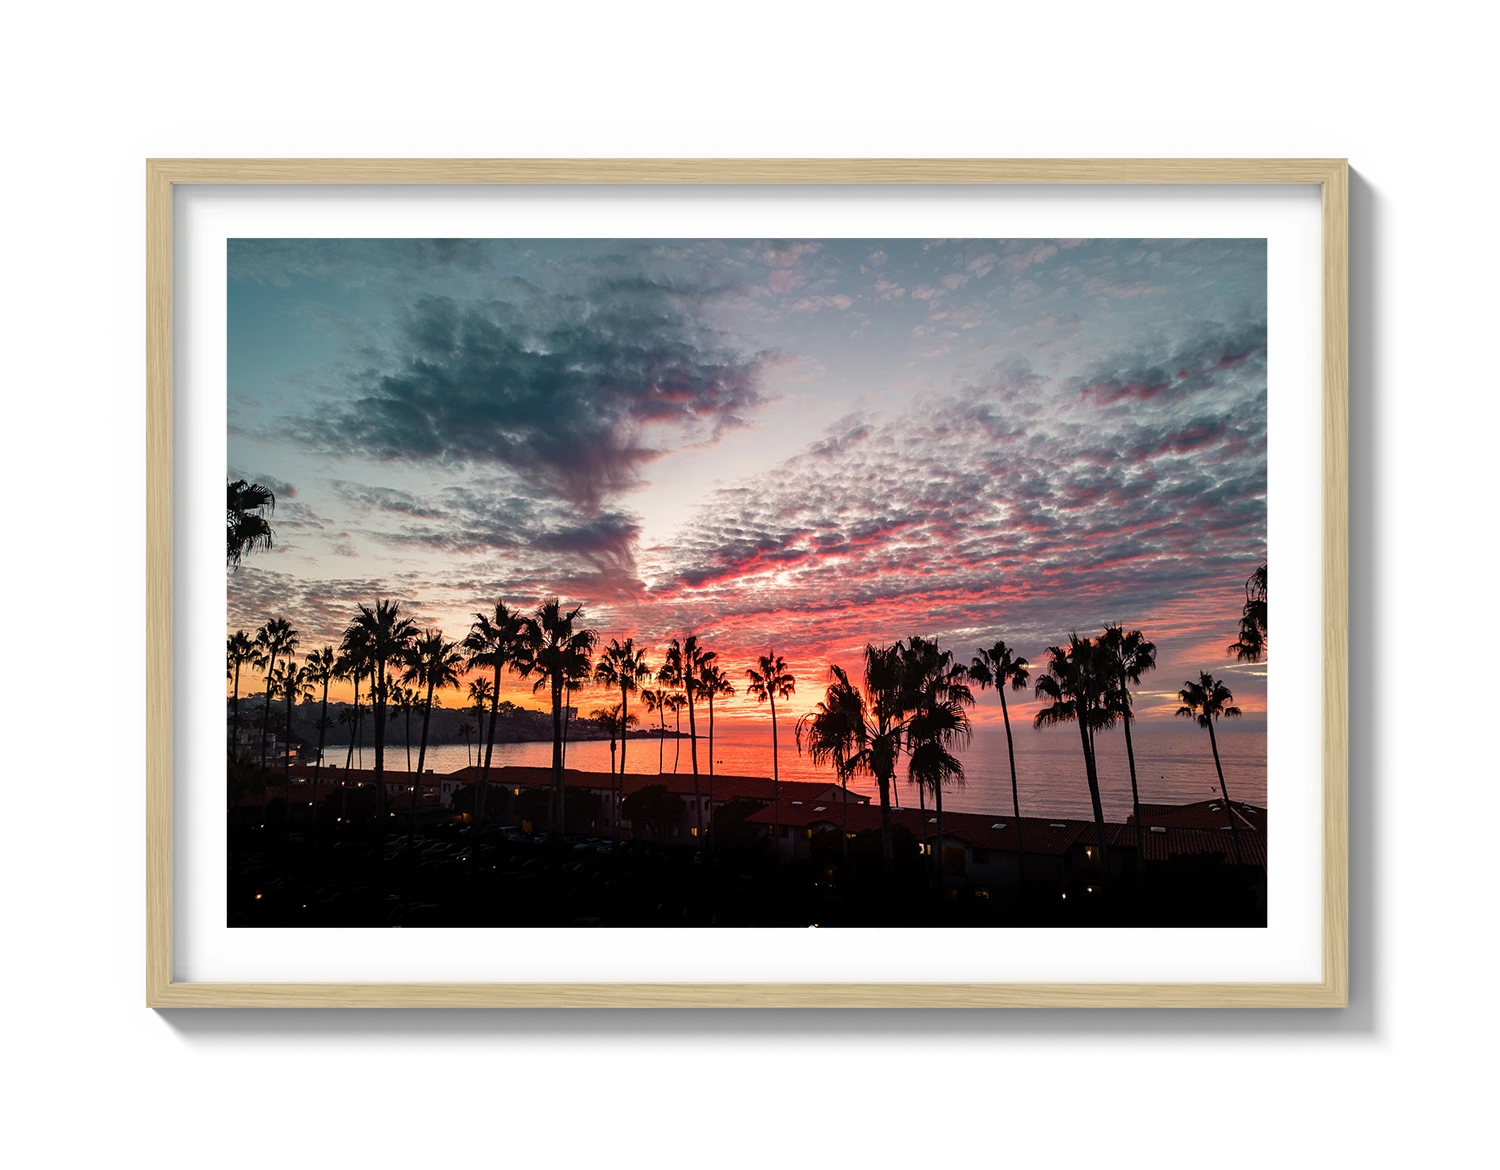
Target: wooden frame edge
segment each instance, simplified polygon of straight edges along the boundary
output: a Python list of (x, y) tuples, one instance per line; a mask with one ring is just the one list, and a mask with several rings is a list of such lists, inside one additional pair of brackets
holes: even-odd
[[(151, 159), (146, 162), (147, 550), (146, 1004), (150, 1008), (222, 1007), (715, 1008), (814, 1008), (1345, 1007), (1348, 1003), (1348, 744), (1347, 705), (1348, 545), (1348, 165), (1346, 159), (598, 159)], [(173, 189), (177, 184), (384, 183), (477, 183), (874, 183), (1318, 184), (1321, 191), (1323, 282), (1323, 851), (1322, 982), (1313, 983), (1040, 983), (622, 983), (184, 983), (172, 979), (172, 346)]]

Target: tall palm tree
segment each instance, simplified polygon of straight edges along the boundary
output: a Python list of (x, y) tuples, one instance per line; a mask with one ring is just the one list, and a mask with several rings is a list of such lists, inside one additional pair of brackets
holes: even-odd
[(274, 535), (268, 517), (275, 512), (275, 495), (270, 489), (241, 479), (227, 483), (227, 563), (237, 571), (244, 556), (253, 551), (265, 551), (273, 547)]
[(714, 831), (715, 788), (714, 727), (714, 701), (716, 697), (727, 697), (735, 694), (735, 689), (722, 669), (717, 664), (717, 653), (707, 651), (701, 659), (699, 673), (699, 690), (708, 702), (709, 808), (709, 832), (712, 838)]
[(230, 755), (235, 758), (238, 754), (240, 702), (240, 673), (243, 666), (258, 668), (265, 665), (259, 649), (244, 630), (238, 630), (226, 640), (228, 677), (233, 679), (232, 722), (230, 741)]
[(981, 690), (992, 685), (1000, 696), (1003, 720), (1006, 734), (1013, 796), (1013, 814), (1016, 831), (1018, 875), (1017, 896), (1024, 901), (1024, 845), (1012, 732), (1005, 693), (1006, 687), (1018, 692), (1025, 689), (1029, 680), (1029, 665), (1024, 657), (1017, 656), (1003, 640), (998, 640), (991, 648), (978, 650), (969, 667), (969, 673)]
[(665, 703), (667, 709), (674, 713), (675, 719), (674, 775), (678, 774), (680, 761), (681, 713), (687, 702), (684, 694), (679, 691), (671, 691), (666, 694)]
[(783, 658), (775, 654), (773, 647), (766, 654), (759, 656), (756, 667), (747, 669), (747, 693), (759, 702), (769, 702), (773, 741), (773, 841), (779, 840), (779, 756), (777, 736), (776, 698), (787, 699), (795, 692), (795, 679)]
[(909, 778), (921, 790), (929, 789), (934, 792), (938, 839), (933, 861), (938, 890), (942, 890), (943, 826), (943, 790), (946, 785), (961, 786), (965, 778), (964, 768), (953, 749), (969, 744), (972, 728), (965, 708), (973, 704), (973, 694), (966, 681), (967, 669), (954, 661), (952, 653), (941, 649), (935, 641), (911, 636), (900, 650), (904, 712), (909, 712), (906, 730)]
[(321, 688), (321, 703), (318, 724), (318, 753), (315, 762), (312, 790), (312, 841), (316, 845), (318, 817), (318, 790), (327, 730), (330, 724), (327, 714), (329, 689), (331, 682), (337, 675), (338, 659), (332, 647), (327, 645), (323, 649), (307, 653), (305, 671), (308, 684)]
[(1236, 817), (1228, 796), (1221, 762), (1216, 743), (1215, 724), (1219, 718), (1239, 718), (1242, 713), (1239, 707), (1231, 705), (1233, 696), (1229, 688), (1206, 672), (1201, 672), (1198, 682), (1186, 681), (1178, 696), (1181, 704), (1176, 714), (1181, 717), (1191, 718), (1208, 731), (1222, 798), (1229, 820), (1237, 864), (1244, 864)]
[(616, 754), (620, 728), (620, 708), (618, 704), (593, 708), (588, 715), (609, 736), (611, 759), (612, 794), (614, 789), (613, 779), (616, 774)]
[(385, 791), (384, 772), (385, 728), (391, 676), (404, 659), (407, 648), (418, 632), (412, 619), (402, 616), (399, 602), (382, 599), (372, 608), (362, 604), (350, 627), (365, 644), (365, 652), (372, 667), (374, 731), (374, 780), (377, 791), (377, 834), (383, 834), (385, 819)]
[(460, 722), (455, 733), (466, 742), (466, 760), (467, 766), (472, 766), (473, 762), (472, 755), (472, 738), (475, 731), (474, 725), (465, 720)]
[(1110, 884), (1109, 862), (1098, 776), (1094, 740), (1096, 731), (1113, 726), (1119, 716), (1119, 703), (1115, 695), (1119, 676), (1095, 641), (1080, 637), (1073, 633), (1066, 648), (1055, 646), (1047, 648), (1047, 669), (1034, 683), (1037, 698), (1049, 700), (1050, 705), (1038, 712), (1033, 725), (1039, 728), (1075, 721), (1079, 730), (1106, 890)]
[(659, 777), (664, 771), (664, 753), (666, 698), (667, 692), (652, 688), (643, 688), (640, 692), (642, 700), (647, 709), (648, 713), (656, 713), (660, 716), (659, 747)]
[(309, 697), (312, 692), (306, 671), (289, 657), (282, 665), (277, 685), (277, 691), (286, 700), (286, 740), (283, 764), (283, 779), (285, 806), (285, 819), (289, 832), (291, 819), (291, 785), (290, 771), (292, 751), (292, 733), (294, 705), (299, 698)]
[(894, 856), (891, 823), (891, 798), (896, 767), (901, 753), (908, 712), (903, 708), (910, 694), (904, 683), (900, 646), (865, 645), (863, 656), (863, 689), (852, 682), (844, 668), (832, 663), (829, 668), (830, 681), (823, 700), (797, 723), (798, 751), (806, 744), (815, 763), (832, 763), (842, 780), (862, 772), (875, 778), (880, 796), (883, 870), (888, 881), (893, 876)]
[(422, 777), (425, 773), (425, 756), (428, 743), (430, 717), (435, 691), (458, 686), (465, 659), (457, 643), (445, 640), (440, 630), (431, 630), (415, 639), (405, 655), (403, 679), (426, 689), (425, 699), (418, 691), (417, 701), (422, 711), (421, 737), (416, 774), (412, 788), (412, 812), (408, 843), (414, 847), (421, 791)]
[(543, 603), (525, 622), (522, 640), (525, 649), (521, 665), (524, 676), (535, 676), (533, 691), (550, 690), (553, 724), (553, 799), (551, 812), (559, 817), (566, 812), (563, 787), (563, 696), (571, 681), (587, 676), (598, 636), (596, 631), (581, 626), (582, 605), (565, 612), (558, 598)]
[(350, 734), (345, 766), (346, 772), (353, 768), (361, 714), (360, 701), (360, 683), (366, 672), (367, 664), (360, 638), (354, 630), (346, 630), (337, 655), (335, 670), (337, 677), (351, 680), (353, 685), (353, 706), (341, 713), (339, 721), (348, 724)]
[(1227, 647), (1227, 652), (1241, 662), (1260, 662), (1265, 655), (1268, 636), (1268, 565), (1263, 564), (1247, 579), (1245, 587), (1245, 601), (1242, 611), (1238, 639)]
[[(525, 619), (519, 612), (512, 610), (501, 601), (496, 603), (492, 614), (478, 613), (461, 645), (468, 655), (467, 669), (489, 669), (494, 673), (489, 695), (489, 720), (481, 769), (473, 807), (476, 838), (483, 831), (486, 811), (487, 782), (492, 762), (502, 676), (505, 670), (515, 666), (522, 649), (522, 637)], [(471, 686), (470, 697), (479, 700), (483, 695)]]
[[(417, 701), (417, 693), (398, 682), (392, 682), (389, 688), (389, 703), (393, 713), (398, 713), (404, 716), (404, 744), (406, 755), (406, 772), (411, 773), (411, 716)], [(394, 664), (401, 669), (406, 668), (404, 663)]]
[(1116, 675), (1116, 698), (1124, 732), (1132, 791), (1133, 811), (1136, 825), (1137, 879), (1144, 882), (1144, 836), (1131, 731), (1133, 716), (1130, 683), (1140, 684), (1141, 676), (1156, 668), (1156, 646), (1138, 630), (1126, 632), (1120, 623), (1106, 626), (1098, 641), (1105, 660)]
[(272, 618), (256, 632), (255, 648), (266, 664), (266, 689), (263, 711), (261, 739), (261, 767), (264, 771), (268, 766), (269, 724), (272, 699), (272, 679), (278, 658), (290, 657), (298, 643), (297, 633), (284, 618)]
[(638, 720), (628, 710), (628, 695), (651, 677), (644, 650), (636, 650), (632, 637), (622, 642), (612, 638), (610, 646), (602, 652), (594, 669), (594, 682), (607, 687), (617, 687), (620, 692), (620, 759), (618, 788), (611, 791), (614, 813), (615, 839), (617, 844), (626, 765), (629, 727)]
[[(611, 645), (602, 652), (595, 666), (594, 681), (600, 685), (619, 689), (621, 697), (621, 719), (629, 719), (628, 695), (651, 677), (644, 650), (636, 650), (631, 637), (622, 642), (612, 638)], [(622, 736), (620, 750), (620, 773), (623, 777), (626, 770), (626, 737)]]

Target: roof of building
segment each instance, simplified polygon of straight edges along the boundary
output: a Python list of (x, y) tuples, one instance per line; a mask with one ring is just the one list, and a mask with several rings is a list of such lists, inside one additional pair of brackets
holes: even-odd
[[(1141, 814), (1145, 823), (1170, 829), (1193, 829), (1230, 830), (1230, 822), (1222, 800), (1207, 800), (1183, 805), (1141, 804)], [(1267, 812), (1265, 808), (1234, 800), (1230, 805), (1240, 827), (1263, 833), (1267, 831)], [(1133, 814), (1126, 819), (1126, 824), (1134, 824)]]
[[(618, 784), (626, 796), (651, 785), (665, 785), (670, 791), (680, 795), (692, 795), (696, 782), (698, 793), (707, 797), (711, 778), (706, 774), (635, 774), (615, 775), (604, 772), (564, 769), (564, 782), (567, 786), (607, 791)], [(721, 774), (712, 778), (714, 800), (719, 803), (736, 798), (771, 800), (775, 786), (772, 778)], [(547, 767), (508, 766), (490, 769), (489, 782), (514, 787), (533, 787), (551, 784), (553, 771)], [(782, 781), (780, 787), (782, 801), (816, 799), (838, 791), (837, 786), (826, 782)], [(447, 778), (467, 783), (478, 781), (481, 770), (478, 766), (470, 766), (449, 774)], [(867, 802), (868, 797), (851, 792), (850, 804)]]

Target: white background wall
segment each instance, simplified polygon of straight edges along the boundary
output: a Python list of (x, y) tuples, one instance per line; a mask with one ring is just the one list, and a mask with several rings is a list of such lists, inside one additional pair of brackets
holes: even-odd
[[(0, 850), (4, 999), (0, 1148), (10, 1165), (97, 1165), (148, 1149), (168, 1165), (401, 1164), (534, 1154), (566, 1162), (695, 1157), (755, 1166), (789, 1155), (890, 1165), (943, 1155), (976, 1166), (1017, 1160), (1300, 1165), (1317, 1158), (1449, 1165), (1474, 1144), (1493, 1097), (1496, 851), (1484, 802), (1495, 800), (1493, 606), (1496, 249), (1491, 64), (1478, 10), (1431, 3), (1385, 15), (1368, 5), (906, 4), (878, 17), (872, 4), (571, 5), (554, 21), (496, 5), (318, 4), (14, 7), (6, 16), (0, 103), (5, 149), (3, 272), (3, 718), (18, 749), (3, 769), (22, 808), (48, 783), (71, 789), (54, 820), (7, 825)], [(152, 1013), (142, 1007), (143, 157), (190, 155), (1347, 155), (1353, 162), (1353, 1006), (1341, 1012), (693, 1015)]]

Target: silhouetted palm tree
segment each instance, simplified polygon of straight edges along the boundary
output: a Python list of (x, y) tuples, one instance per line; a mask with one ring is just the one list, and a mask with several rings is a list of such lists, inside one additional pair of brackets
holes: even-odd
[(1156, 668), (1156, 646), (1138, 630), (1126, 632), (1120, 624), (1106, 626), (1098, 641), (1104, 658), (1116, 675), (1116, 698), (1123, 725), (1132, 791), (1133, 811), (1136, 823), (1137, 877), (1144, 882), (1144, 836), (1131, 731), (1133, 719), (1132, 702), (1129, 684), (1139, 683), (1143, 674)]
[(672, 691), (667, 693), (665, 700), (666, 708), (673, 712), (675, 719), (674, 760), (674, 775), (678, 774), (680, 761), (681, 713), (687, 702), (683, 693), (679, 691)]
[(971, 690), (965, 681), (968, 671), (934, 641), (913, 636), (900, 648), (904, 712), (909, 712), (905, 736), (908, 755), (908, 777), (920, 790), (931, 789), (935, 795), (937, 838), (934, 863), (937, 888), (942, 890), (944, 825), (943, 816), (943, 788), (948, 785), (961, 786), (965, 779), (964, 767), (952, 749), (968, 745), (972, 728), (965, 708), (974, 704)]
[[(492, 614), (478, 613), (462, 645), (468, 656), (468, 669), (490, 669), (493, 673), (493, 681), (489, 695), (489, 721), (485, 739), (485, 747), (474, 803), (475, 836), (482, 834), (486, 813), (487, 782), (492, 762), (502, 673), (517, 664), (517, 657), (521, 652), (525, 617), (497, 601)], [(477, 699), (479, 695), (471, 685), (470, 696)]]
[(715, 804), (714, 713), (714, 699), (720, 696), (728, 697), (735, 693), (735, 689), (721, 668), (717, 665), (715, 652), (705, 652), (700, 663), (699, 678), (700, 693), (706, 698), (708, 706), (709, 798), (709, 834), (712, 842)]
[(660, 719), (659, 746), (659, 775), (663, 774), (664, 766), (665, 713), (667, 708), (666, 699), (667, 692), (652, 688), (643, 688), (640, 692), (642, 700), (646, 707), (648, 712), (658, 714)]
[(292, 800), (290, 770), (292, 754), (293, 716), (294, 705), (299, 698), (310, 696), (311, 692), (306, 671), (288, 656), (287, 660), (283, 663), (277, 685), (277, 692), (286, 700), (286, 739), (283, 766), (283, 777), (286, 825), (290, 830)]
[(1245, 587), (1245, 601), (1242, 612), (1238, 639), (1227, 647), (1228, 653), (1242, 662), (1260, 662), (1266, 651), (1268, 635), (1268, 565), (1263, 564), (1247, 579)]
[(1018, 656), (1001, 640), (988, 649), (979, 649), (969, 666), (969, 674), (982, 689), (993, 685), (1000, 697), (1007, 744), (1013, 795), (1013, 813), (1016, 831), (1018, 875), (1017, 899), (1024, 899), (1024, 845), (1012, 732), (1005, 693), (1006, 687), (1018, 692), (1025, 689), (1029, 680), (1029, 665), (1024, 657)]
[(372, 665), (374, 732), (374, 780), (377, 791), (377, 834), (383, 834), (386, 817), (384, 769), (385, 729), (390, 677), (396, 667), (403, 661), (407, 648), (418, 630), (412, 619), (402, 616), (399, 602), (380, 599), (374, 609), (362, 604), (350, 628), (363, 641), (367, 658)]
[(615, 638), (601, 654), (594, 671), (595, 682), (608, 687), (617, 687), (620, 692), (620, 761), (618, 790), (612, 792), (614, 814), (615, 838), (617, 843), (627, 757), (628, 729), (637, 720), (628, 711), (628, 695), (651, 677), (644, 650), (636, 650), (631, 637), (622, 642)]
[(832, 763), (843, 781), (860, 772), (875, 778), (880, 798), (883, 871), (889, 881), (894, 867), (891, 821), (891, 796), (897, 762), (901, 753), (907, 713), (903, 705), (910, 696), (904, 684), (900, 647), (867, 644), (864, 649), (863, 691), (852, 682), (842, 666), (829, 665), (830, 682), (823, 700), (797, 724), (797, 741), (799, 752), (806, 743), (815, 763)]
[(327, 714), (329, 686), (337, 674), (338, 660), (332, 647), (326, 646), (320, 650), (306, 654), (306, 681), (312, 686), (321, 688), (321, 699), (320, 714), (317, 727), (319, 734), (312, 786), (312, 840), (316, 844), (318, 816), (318, 788), (321, 772), (327, 730), (330, 724)]
[(260, 668), (265, 663), (257, 646), (243, 630), (237, 630), (227, 641), (227, 664), (228, 676), (233, 680), (232, 723), (230, 739), (230, 757), (238, 757), (240, 674), (242, 667)]
[(1110, 882), (1108, 854), (1094, 743), (1095, 731), (1112, 726), (1119, 717), (1119, 703), (1115, 696), (1119, 676), (1095, 641), (1078, 637), (1071, 633), (1067, 649), (1056, 646), (1047, 648), (1047, 669), (1034, 683), (1037, 698), (1050, 700), (1050, 705), (1037, 713), (1033, 724), (1038, 728), (1075, 721), (1079, 729), (1106, 890)]
[(255, 639), (255, 646), (258, 653), (265, 661), (266, 677), (266, 689), (263, 712), (261, 741), (261, 766), (263, 770), (268, 767), (269, 726), (272, 698), (272, 678), (278, 658), (284, 658), (293, 653), (298, 643), (297, 633), (285, 619), (273, 618), (260, 628)]
[(769, 702), (773, 741), (773, 842), (779, 838), (779, 756), (777, 736), (776, 698), (787, 699), (795, 692), (795, 679), (784, 659), (771, 648), (766, 654), (759, 656), (756, 667), (747, 669), (747, 693), (759, 702)]
[(1229, 688), (1206, 672), (1201, 672), (1198, 682), (1186, 681), (1178, 696), (1182, 704), (1176, 712), (1178, 716), (1195, 719), (1199, 726), (1208, 730), (1214, 760), (1225, 810), (1228, 815), (1237, 864), (1244, 864), (1236, 817), (1228, 796), (1221, 762), (1216, 743), (1215, 724), (1220, 717), (1236, 718), (1242, 715), (1240, 708), (1231, 705), (1233, 696)]
[(227, 563), (237, 570), (244, 556), (253, 551), (268, 550), (273, 546), (274, 536), (268, 517), (274, 513), (275, 498), (270, 489), (241, 479), (227, 483)]
[[(553, 721), (553, 794), (552, 811), (558, 818), (565, 813), (563, 765), (563, 696), (571, 681), (587, 677), (597, 636), (596, 631), (581, 627), (582, 605), (564, 612), (559, 599), (553, 598), (543, 603), (525, 623), (522, 639), (525, 653), (520, 664), (523, 676), (535, 676), (533, 691), (550, 690)], [(560, 822), (554, 818), (553, 825), (560, 828)]]
[(609, 737), (611, 758), (612, 795), (614, 790), (614, 777), (616, 773), (616, 754), (620, 728), (620, 705), (615, 705), (595, 707), (591, 710), (589, 716)]
[[(399, 683), (391, 683), (389, 690), (389, 701), (392, 708), (404, 716), (404, 744), (406, 756), (406, 772), (410, 773), (412, 768), (411, 759), (411, 717), (418, 700), (418, 692)], [(404, 669), (405, 663), (399, 664)]]
[(475, 731), (475, 726), (465, 720), (460, 722), (455, 733), (466, 741), (466, 760), (467, 766), (472, 766), (473, 762), (472, 755), (472, 738)]
[(403, 678), (425, 688), (425, 698), (419, 694), (417, 699), (422, 711), (421, 737), (416, 774), (412, 789), (412, 812), (409, 843), (414, 848), (421, 791), (422, 777), (425, 773), (425, 754), (427, 749), (431, 711), (435, 692), (450, 687), (458, 687), (465, 659), (456, 643), (445, 640), (440, 630), (432, 630), (416, 638), (412, 643), (405, 657)]

